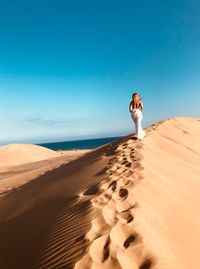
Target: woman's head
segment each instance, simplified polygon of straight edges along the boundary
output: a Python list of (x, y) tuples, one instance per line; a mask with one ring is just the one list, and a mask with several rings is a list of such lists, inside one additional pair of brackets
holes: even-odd
[(140, 96), (139, 93), (133, 93), (132, 95), (132, 99), (136, 101), (139, 101), (140, 100)]

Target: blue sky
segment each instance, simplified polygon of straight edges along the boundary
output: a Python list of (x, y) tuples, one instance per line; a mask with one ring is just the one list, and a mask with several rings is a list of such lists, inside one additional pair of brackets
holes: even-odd
[(131, 94), (136, 91), (141, 93), (145, 107), (143, 124), (146, 126), (160, 119), (176, 116), (200, 116), (200, 78), (199, 74), (200, 66), (200, 2), (189, 0), (173, 0), (163, 1), (153, 0), (133, 1), (103, 0), (99, 1), (63, 0), (52, 1), (44, 0), (36, 0), (22, 1), (10, 0), (0, 2), (0, 144), (22, 142), (41, 142), (80, 139), (98, 137), (123, 135), (132, 132), (133, 126), (128, 110)]

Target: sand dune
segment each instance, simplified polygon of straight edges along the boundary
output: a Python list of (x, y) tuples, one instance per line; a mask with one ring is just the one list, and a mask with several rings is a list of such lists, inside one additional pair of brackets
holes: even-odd
[(10, 145), (2, 146), (0, 148), (0, 168), (3, 167), (20, 165), (26, 163), (41, 161), (49, 158), (58, 157), (58, 152), (51, 150), (41, 146), (29, 144), (8, 144)]
[(13, 189), (18, 189), (23, 185), (28, 182), (35, 179), (50, 170), (54, 170), (62, 165), (67, 163), (91, 151), (92, 150), (77, 150), (57, 151), (57, 152), (40, 146), (28, 144), (13, 144), (0, 147), (0, 195), (5, 194)]
[(200, 260), (198, 256), (200, 245), (200, 218), (199, 214), (200, 206), (200, 145), (199, 141), (200, 131), (200, 120), (191, 118), (175, 118), (152, 125), (147, 130), (147, 136), (141, 141), (136, 141), (130, 136), (102, 147), (54, 170), (47, 173), (2, 197), (0, 204), (0, 263), (3, 268), (56, 268), (97, 269), (102, 268), (131, 269), (168, 268), (173, 269), (200, 268)]

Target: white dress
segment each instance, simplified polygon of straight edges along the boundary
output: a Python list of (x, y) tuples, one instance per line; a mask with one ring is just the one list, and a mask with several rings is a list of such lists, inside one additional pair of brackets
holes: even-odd
[(140, 109), (133, 109), (131, 115), (131, 116), (133, 120), (134, 121), (136, 134), (135, 134), (138, 139), (141, 139), (146, 135), (144, 129), (143, 131), (141, 123), (143, 118), (143, 117), (142, 113)]

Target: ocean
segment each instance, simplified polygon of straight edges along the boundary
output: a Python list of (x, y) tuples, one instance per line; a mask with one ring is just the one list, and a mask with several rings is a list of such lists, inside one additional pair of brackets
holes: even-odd
[(107, 138), (90, 139), (84, 140), (67, 141), (59, 142), (46, 143), (38, 144), (38, 145), (54, 150), (64, 150), (83, 149), (93, 149), (99, 147), (103, 145), (117, 140), (123, 137), (109, 137)]

